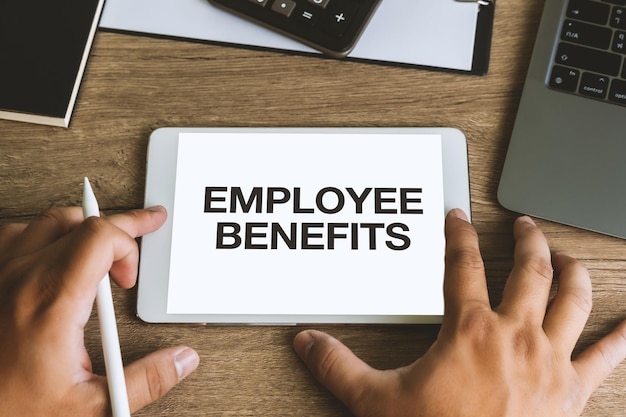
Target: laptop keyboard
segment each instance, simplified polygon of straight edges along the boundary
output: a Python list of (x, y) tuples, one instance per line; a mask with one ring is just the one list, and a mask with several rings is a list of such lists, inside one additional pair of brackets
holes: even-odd
[(548, 83), (552, 88), (590, 98), (607, 101), (619, 105), (626, 106), (626, 0), (570, 0), (566, 12)]

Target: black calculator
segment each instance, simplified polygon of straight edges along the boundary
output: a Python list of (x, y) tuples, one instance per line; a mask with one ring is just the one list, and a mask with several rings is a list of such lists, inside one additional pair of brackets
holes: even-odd
[(299, 41), (328, 55), (339, 58), (346, 56), (353, 48), (378, 6), (381, 0), (209, 0), (212, 4)]

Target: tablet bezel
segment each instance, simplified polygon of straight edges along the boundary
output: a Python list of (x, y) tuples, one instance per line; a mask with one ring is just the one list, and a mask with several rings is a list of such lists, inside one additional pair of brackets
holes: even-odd
[[(465, 135), (460, 130), (452, 128), (159, 128), (151, 134), (148, 148), (145, 199), (145, 207), (163, 205), (171, 214), (174, 206), (174, 194), (177, 168), (178, 140), (180, 133), (269, 133), (392, 134), (437, 135), (441, 137), (443, 162), (444, 208), (446, 212), (454, 208), (460, 208), (471, 216), (467, 146)], [(167, 314), (167, 302), (170, 243), (172, 232), (172, 216), (170, 215), (164, 225), (156, 232), (143, 238), (142, 242), (138, 284), (137, 315), (144, 321), (152, 323), (244, 324), (271, 324), (284, 325), (307, 324), (331, 324), (366, 323), (370, 324), (441, 323), (442, 315), (390, 316), (369, 315), (363, 316), (347, 315), (227, 315)]]

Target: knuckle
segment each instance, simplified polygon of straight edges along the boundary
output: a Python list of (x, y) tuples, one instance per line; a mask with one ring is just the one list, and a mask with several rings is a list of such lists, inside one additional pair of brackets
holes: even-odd
[(52, 207), (38, 214), (32, 221), (29, 227), (39, 227), (39, 225), (44, 225), (49, 229), (54, 230), (58, 234), (67, 233), (72, 227), (71, 217), (72, 218), (70, 209), (66, 208), (58, 208)]
[(593, 306), (592, 296), (590, 292), (583, 289), (579, 288), (574, 290), (569, 291), (566, 296), (570, 302), (585, 314), (588, 315), (591, 313)]
[(147, 389), (146, 393), (148, 402), (153, 402), (164, 396), (169, 390), (168, 386), (166, 383), (166, 376), (158, 365), (152, 360), (145, 369), (145, 380)]
[[(325, 385), (333, 381), (342, 380), (346, 376), (338, 374), (342, 357), (341, 348), (334, 344), (330, 344), (320, 348), (310, 356), (311, 362), (309, 368), (312, 369), (316, 378)], [(335, 387), (340, 398), (353, 409), (359, 411), (360, 415), (369, 415), (366, 413), (361, 413), (361, 411), (368, 411), (365, 406), (372, 403), (369, 401), (370, 391), (366, 384), (345, 383), (340, 386)]]
[(36, 222), (48, 222), (61, 223), (64, 217), (64, 213), (63, 209), (59, 208), (54, 208), (54, 207), (45, 210), (37, 215), (33, 221)]
[(527, 359), (531, 358), (536, 355), (537, 347), (537, 340), (534, 334), (525, 328), (521, 328), (514, 331), (511, 338), (512, 346), (515, 357), (520, 358)]
[(102, 240), (106, 240), (111, 237), (113, 232), (110, 224), (107, 219), (93, 216), (84, 220), (79, 227), (79, 232), (77, 236), (79, 240), (94, 242)]
[(468, 247), (462, 247), (454, 249), (449, 249), (446, 253), (446, 265), (450, 266), (451, 265), (462, 269), (475, 270), (477, 269), (482, 270), (484, 267), (482, 256), (474, 248)]
[(23, 322), (22, 318), (29, 316), (33, 302), (33, 298), (31, 289), (33, 281), (31, 278), (31, 266), (28, 259), (22, 258), (18, 258), (0, 263), (0, 310), (3, 314), (7, 314), (12, 317), (14, 322), (18, 323)]
[(540, 278), (545, 280), (552, 281), (554, 273), (554, 270), (551, 261), (537, 254), (532, 254), (523, 259), (522, 264), (522, 268), (532, 274)]
[(318, 378), (323, 381), (326, 381), (331, 373), (340, 357), (338, 350), (333, 346), (325, 346), (317, 351), (313, 357), (314, 362), (315, 366), (315, 373)]
[(132, 220), (139, 220), (145, 215), (145, 211), (141, 209), (132, 209), (134, 210), (129, 210), (125, 212), (124, 211), (124, 215), (128, 217)]
[(100, 233), (106, 228), (108, 223), (105, 219), (98, 217), (92, 216), (85, 219), (81, 226), (87, 233), (91, 233), (96, 234)]
[(457, 331), (461, 337), (469, 337), (472, 339), (479, 341), (488, 341), (497, 327), (497, 317), (492, 311), (480, 310), (467, 310), (458, 324)]

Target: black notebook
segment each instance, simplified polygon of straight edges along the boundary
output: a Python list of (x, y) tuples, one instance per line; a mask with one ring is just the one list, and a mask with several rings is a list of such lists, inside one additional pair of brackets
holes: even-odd
[(0, 0), (0, 118), (50, 125), (68, 127), (70, 119), (89, 52), (103, 6), (105, 0)]

